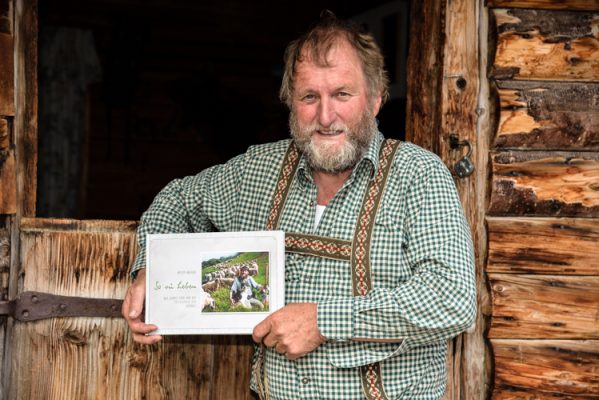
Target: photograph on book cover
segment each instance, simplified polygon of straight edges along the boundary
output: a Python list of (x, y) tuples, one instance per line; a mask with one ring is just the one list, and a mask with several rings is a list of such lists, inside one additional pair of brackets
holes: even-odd
[(146, 295), (145, 314), (146, 322), (157, 325), (159, 329), (152, 334), (251, 334), (254, 327), (268, 315), (284, 305), (284, 233), (280, 231), (260, 231), (256, 232), (236, 232), (169, 234), (152, 234), (147, 236), (146, 261)]

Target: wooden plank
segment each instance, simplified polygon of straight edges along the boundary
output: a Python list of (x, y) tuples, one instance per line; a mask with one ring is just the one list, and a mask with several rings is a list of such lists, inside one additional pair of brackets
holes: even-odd
[[(188, 398), (209, 399), (212, 385), (213, 346), (211, 337), (189, 336), (168, 337), (158, 345), (142, 346), (133, 343), (124, 319), (92, 318), (58, 318), (30, 323), (15, 323), (12, 336), (12, 368), (8, 398), (22, 399), (33, 398), (61, 399), (82, 398), (118, 398), (137, 399)], [(136, 251), (134, 223), (121, 221), (56, 221), (54, 229), (52, 220), (41, 220), (24, 218), (21, 222), (21, 271), (19, 285), (20, 291), (35, 290), (64, 295), (122, 299), (129, 284), (128, 270)]]
[[(9, 222), (13, 217), (2, 215), (0, 215), (0, 300), (4, 301), (8, 300), (8, 287), (10, 267), (10, 240), (11, 234), (9, 228)], [(6, 335), (7, 331), (8, 317), (4, 316), (0, 318), (0, 374), (2, 375), (2, 379), (0, 382), (0, 398), (4, 399), (6, 398), (5, 389), (3, 382), (6, 374), (5, 362), (6, 352)]]
[(212, 379), (212, 391), (211, 400), (230, 399), (251, 399), (250, 380), (251, 363), (253, 354), (253, 342), (250, 336), (223, 336), (215, 338), (215, 361), (213, 373), (210, 378)]
[(583, 11), (588, 10), (592, 11), (595, 10), (599, 10), (599, 0), (488, 0), (488, 7), (522, 8), (539, 9), (568, 10), (579, 10)]
[[(484, 318), (487, 301), (487, 287), (484, 274), (486, 246), (486, 239), (484, 229), (477, 229), (484, 226), (484, 188), (487, 184), (486, 163), (489, 136), (479, 130), (479, 117), (483, 109), (479, 107), (479, 95), (481, 91), (481, 65), (486, 59), (481, 60), (479, 50), (481, 34), (486, 38), (485, 31), (479, 31), (482, 2), (467, 0), (446, 0), (444, 17), (445, 22), (443, 58), (436, 62), (442, 62), (441, 100), (440, 110), (431, 117), (440, 119), (439, 129), (429, 132), (433, 136), (435, 145), (433, 149), (450, 168), (463, 156), (463, 151), (452, 151), (448, 145), (448, 139), (451, 134), (457, 134), (461, 140), (469, 140), (473, 146), (472, 158), (476, 165), (476, 171), (468, 178), (455, 180), (465, 214), (473, 232), (478, 300), (478, 311), (474, 329), (462, 335), (461, 339), (454, 341), (454, 350), (453, 375), (448, 378), (448, 384), (453, 385), (447, 392), (446, 398), (481, 400), (488, 397), (487, 389), (490, 372), (484, 362), (486, 349), (484, 335), (486, 326)], [(418, 42), (413, 42), (413, 46), (418, 46)], [(416, 97), (423, 93), (414, 93)]]
[(439, 147), (437, 134), (440, 126), (440, 111), (443, 59), (443, 19), (445, 7), (445, 1), (439, 0), (411, 1), (411, 11), (410, 19), (420, 21), (421, 23), (411, 25), (409, 55), (407, 63), (406, 139), (424, 148), (437, 153)]
[(15, 159), (14, 150), (11, 148), (10, 137), (8, 122), (5, 118), (0, 117), (0, 189), (0, 214), (12, 214), (16, 213), (17, 200), (16, 197), (16, 182)]
[(17, 111), (14, 121), (14, 139), (16, 150), (17, 189), (19, 194), (18, 215), (35, 217), (37, 164), (37, 126), (38, 104), (37, 69), (38, 12), (37, 0), (15, 0), (15, 27), (14, 31), (15, 67), (15, 107)]
[(500, 114), (498, 128), (494, 146), (499, 148), (585, 150), (599, 150), (599, 113), (597, 109), (599, 105), (599, 83), (563, 83), (532, 81), (497, 81), (500, 104)]
[(4, 228), (6, 216), (0, 216), (0, 300), (4, 300), (8, 299), (8, 282), (10, 266), (10, 233), (8, 229)]
[(599, 276), (520, 275), (510, 274), (489, 274), (493, 306), (493, 313), (488, 337), (492, 339), (496, 338), (525, 339), (533, 338), (554, 339), (599, 339), (599, 320), (596, 315), (599, 308)]
[(599, 375), (597, 371), (599, 356), (599, 341), (593, 340), (576, 341), (556, 340), (497, 340), (491, 340), (495, 365), (495, 385), (492, 398), (496, 400), (519, 399), (551, 400), (576, 399), (594, 399), (599, 398)]
[(14, 93), (14, 51), (13, 36), (7, 33), (0, 32), (0, 105), (0, 116), (15, 116)]
[(498, 35), (492, 76), (498, 79), (589, 81), (599, 82), (599, 13), (584, 13), (580, 12), (512, 9), (493, 9)]
[(492, 154), (492, 190), (488, 214), (497, 216), (502, 215), (584, 217), (599, 217), (599, 152), (569, 152), (509, 151)]
[(487, 273), (557, 274), (578, 275), (599, 275), (599, 221), (595, 219), (547, 218), (507, 218), (487, 217), (489, 244)]

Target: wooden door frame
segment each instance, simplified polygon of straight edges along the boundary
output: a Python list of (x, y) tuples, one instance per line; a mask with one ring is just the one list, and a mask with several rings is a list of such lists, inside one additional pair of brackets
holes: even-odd
[(494, 110), (490, 100), (487, 76), (487, 61), (488, 23), (487, 10), (482, 0), (412, 0), (411, 5), (411, 17), (410, 44), (407, 68), (407, 108), (406, 139), (437, 154), (451, 168), (464, 153), (449, 148), (449, 134), (457, 134), (460, 140), (468, 140), (472, 144), (473, 152), (471, 157), (475, 164), (475, 173), (466, 179), (456, 178), (456, 185), (473, 235), (477, 281), (478, 311), (475, 326), (454, 340), (450, 347), (450, 355), (448, 359), (448, 388), (445, 399), (483, 400), (487, 398), (492, 384), (492, 370), (490, 354), (485, 336), (487, 317), (491, 314), (485, 271), (487, 248), (487, 236), (485, 222), (485, 212), (488, 201), (488, 156)]
[[(8, 293), (10, 300), (16, 296), (18, 289), (18, 279), (20, 268), (19, 256), (20, 252), (20, 221), (22, 217), (35, 217), (37, 170), (37, 148), (38, 86), (37, 71), (38, 23), (38, 0), (11, 0), (13, 19), (14, 53), (14, 90), (15, 114), (12, 126), (12, 143), (15, 148), (16, 190), (16, 213), (7, 217), (7, 225), (10, 232), (10, 267), (8, 283)], [(12, 364), (11, 346), (5, 346), (2, 356), (1, 373), (0, 398), (4, 398), (9, 389)], [(7, 317), (5, 343), (11, 342), (10, 336), (14, 322), (12, 318)]]

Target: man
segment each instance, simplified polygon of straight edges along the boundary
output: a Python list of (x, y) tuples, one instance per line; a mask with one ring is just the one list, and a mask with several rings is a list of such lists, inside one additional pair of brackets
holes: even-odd
[[(250, 276), (250, 272), (248, 266), (242, 266), (238, 275), (234, 280), (230, 290), (230, 301), (233, 306), (240, 305), (246, 308), (250, 309), (254, 306), (256, 306), (260, 309), (264, 309), (264, 304), (261, 302), (254, 296), (253, 289), (263, 290), (263, 286), (259, 284)], [(243, 297), (244, 293), (247, 289), (247, 297)]]
[(475, 291), (471, 240), (450, 173), (437, 157), (411, 144), (385, 141), (374, 120), (387, 95), (388, 80), (384, 70), (382, 54), (371, 36), (354, 25), (327, 13), (311, 30), (287, 47), (281, 98), (290, 107), (290, 128), (293, 139), (249, 148), (246, 153), (192, 177), (173, 181), (159, 194), (143, 216), (139, 232), (140, 251), (133, 270), (139, 272), (124, 301), (123, 312), (138, 343), (155, 343), (161, 337), (144, 335), (157, 328), (141, 321), (144, 292), (144, 235), (148, 232), (229, 231), (280, 229), (286, 232), (285, 286), (286, 305), (254, 327), (253, 340), (262, 346), (257, 348), (252, 375), (252, 388), (264, 399), (382, 399), (386, 398), (439, 399), (446, 387), (445, 355), (447, 339), (460, 333), (472, 323), (475, 315)]

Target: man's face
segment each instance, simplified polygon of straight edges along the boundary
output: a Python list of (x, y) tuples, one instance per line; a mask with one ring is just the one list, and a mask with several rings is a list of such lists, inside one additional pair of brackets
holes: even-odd
[(332, 173), (337, 173), (353, 168), (365, 152), (376, 130), (375, 116), (378, 112), (381, 102), (381, 96), (370, 97), (360, 61), (353, 48), (345, 40), (341, 40), (328, 52), (329, 67), (322, 67), (315, 64), (304, 54), (304, 62), (297, 63), (292, 101), (292, 111), (290, 115), (290, 129), (293, 137), (313, 168), (317, 170)]
[(243, 270), (242, 272), (242, 276), (244, 279), (248, 277), (249, 275), (249, 270)]

